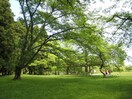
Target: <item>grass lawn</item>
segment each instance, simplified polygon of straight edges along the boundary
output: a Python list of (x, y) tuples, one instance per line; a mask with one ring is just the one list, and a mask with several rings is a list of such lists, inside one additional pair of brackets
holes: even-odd
[(22, 80), (16, 81), (10, 80), (14, 77), (10, 76), (6, 77), (0, 77), (0, 99), (132, 99), (132, 73), (116, 73), (114, 74), (118, 76), (112, 76), (107, 78), (103, 78), (100, 76), (89, 77), (87, 76), (83, 77), (77, 76), (34, 76), (24, 75), (22, 76)]

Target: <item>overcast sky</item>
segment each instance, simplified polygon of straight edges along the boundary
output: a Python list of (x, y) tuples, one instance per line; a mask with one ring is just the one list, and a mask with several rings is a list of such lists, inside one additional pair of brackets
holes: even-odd
[(21, 9), (20, 11), (20, 7), (18, 1), (14, 0), (10, 0), (11, 7), (12, 11), (13, 12), (15, 16), (15, 21), (19, 16), (23, 16), (20, 14)]

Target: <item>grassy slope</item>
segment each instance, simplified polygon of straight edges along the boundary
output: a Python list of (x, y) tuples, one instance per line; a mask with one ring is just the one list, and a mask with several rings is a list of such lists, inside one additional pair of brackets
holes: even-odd
[(87, 77), (67, 76), (23, 76), (23, 79), (19, 81), (14, 81), (10, 79), (13, 77), (4, 77), (0, 78), (0, 99), (132, 99), (132, 93), (131, 95), (132, 89), (132, 73), (128, 75), (130, 76), (112, 77), (107, 78), (97, 77)]

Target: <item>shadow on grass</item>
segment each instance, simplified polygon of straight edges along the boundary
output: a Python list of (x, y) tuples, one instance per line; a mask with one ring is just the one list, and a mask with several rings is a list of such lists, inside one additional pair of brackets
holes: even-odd
[[(103, 77), (105, 76), (99, 75), (89, 75), (88, 77), (96, 79), (97, 78), (105, 78), (103, 79), (112, 78), (119, 78), (120, 76), (111, 75), (109, 76)], [(85, 77), (86, 77), (86, 76), (85, 75)]]
[(122, 94), (117, 98), (120, 99), (132, 99), (132, 84), (125, 84), (122, 89), (121, 92)]

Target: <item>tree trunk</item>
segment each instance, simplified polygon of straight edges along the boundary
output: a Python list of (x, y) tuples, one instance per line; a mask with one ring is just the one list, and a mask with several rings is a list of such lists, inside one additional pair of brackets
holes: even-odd
[(6, 69), (3, 65), (1, 69), (2, 73), (2, 76), (5, 76), (6, 74)]
[(17, 66), (16, 68), (15, 66), (15, 75), (13, 79), (14, 80), (20, 80), (21, 78), (21, 72), (22, 68)]
[(2, 73), (1, 71), (3, 77), (5, 74), (3, 66), (1, 69)]
[(100, 68), (100, 72), (102, 73), (105, 78), (106, 76), (105, 72), (102, 71), (102, 65)]
[(57, 75), (57, 71), (55, 69), (55, 75)]
[(103, 56), (101, 52), (100, 52), (99, 56), (101, 61), (100, 70), (100, 72), (104, 75), (102, 76), (106, 77), (106, 73), (105, 72), (104, 73), (102, 69), (104, 66), (104, 59), (101, 57)]
[(88, 73), (91, 74), (92, 70), (92, 66), (89, 65), (88, 68)]
[(85, 73), (88, 73), (88, 66), (85, 66)]
[(68, 65), (66, 68), (66, 75), (69, 75), (69, 69), (70, 69)]

